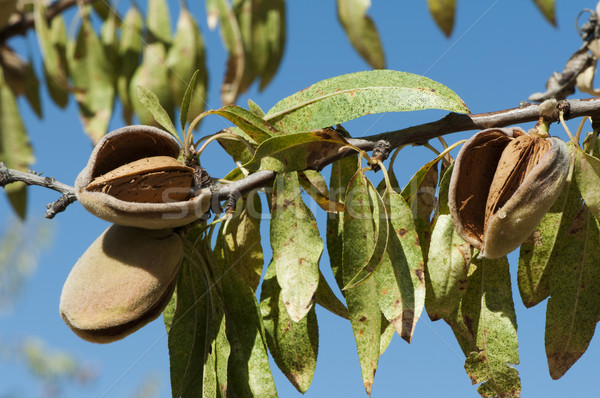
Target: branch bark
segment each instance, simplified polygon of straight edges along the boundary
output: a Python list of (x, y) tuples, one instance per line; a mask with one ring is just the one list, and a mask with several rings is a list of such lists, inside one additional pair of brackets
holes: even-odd
[[(361, 138), (353, 138), (347, 139), (351, 144), (365, 151), (370, 151), (384, 144), (391, 149), (404, 145), (421, 145), (434, 138), (458, 132), (496, 127), (503, 127), (528, 122), (537, 121), (540, 117), (540, 105), (534, 104), (526, 104), (521, 107), (486, 113), (465, 115), (452, 113), (437, 121)], [(49, 211), (56, 206), (55, 210), (62, 211), (70, 203), (76, 200), (73, 187), (61, 183), (49, 177), (42, 177), (33, 173), (26, 173), (9, 169), (0, 161), (0, 186), (17, 181), (22, 181), (30, 185), (39, 185), (62, 192), (64, 197), (49, 206)], [(222, 201), (271, 184), (276, 172), (266, 170), (255, 172), (238, 181), (218, 186), (213, 193), (213, 200)], [(586, 116), (600, 119), (600, 97), (581, 100), (564, 100), (558, 102), (554, 112), (549, 121), (558, 121), (559, 110), (563, 112), (566, 120)], [(321, 159), (314, 167), (321, 169), (339, 159), (354, 154), (355, 150), (348, 147), (342, 147), (338, 153)], [(547, 110), (543, 112), (548, 121)]]
[[(31, 13), (23, 14), (19, 20), (11, 24), (6, 26), (0, 30), (0, 43), (4, 42), (8, 39), (14, 36), (26, 34), (28, 30), (34, 27), (34, 19)], [(46, 13), (46, 20), (49, 22), (55, 17), (78, 3), (78, 0), (59, 0), (48, 6)], [(97, 0), (82, 0), (82, 4), (88, 4)]]

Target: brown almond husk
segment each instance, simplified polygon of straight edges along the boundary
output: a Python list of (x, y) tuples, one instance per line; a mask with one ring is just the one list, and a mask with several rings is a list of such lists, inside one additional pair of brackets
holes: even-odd
[(177, 274), (183, 255), (183, 244), (180, 237), (171, 230), (152, 230), (112, 225), (89, 247), (72, 269), (63, 287), (60, 302), (60, 312), (63, 319), (74, 332), (85, 340), (98, 343), (106, 343), (118, 340), (132, 333), (157, 317), (164, 310), (174, 290)]
[[(191, 194), (189, 176), (192, 171), (178, 162), (176, 168), (166, 164), (164, 170), (158, 170), (151, 166), (152, 175), (136, 189), (127, 189), (127, 180), (120, 181), (117, 196), (111, 194), (111, 187), (98, 189), (97, 179), (131, 163), (144, 159), (165, 156), (176, 160), (180, 152), (179, 144), (171, 135), (155, 127), (139, 125), (121, 128), (108, 134), (100, 140), (94, 149), (87, 165), (77, 177), (75, 184), (77, 198), (88, 211), (103, 219), (116, 224), (151, 229), (173, 228), (189, 224), (201, 218), (210, 209), (211, 191), (207, 188)], [(177, 186), (167, 186), (174, 183)], [(155, 192), (142, 192), (146, 190)]]
[(450, 184), (449, 199), (449, 206), (457, 232), (462, 238), (480, 251), (482, 257), (493, 258), (502, 257), (521, 245), (555, 201), (562, 188), (568, 169), (569, 152), (564, 142), (556, 138), (543, 138), (533, 135), (528, 135), (518, 127), (507, 129), (487, 129), (478, 133), (465, 143), (457, 158)]

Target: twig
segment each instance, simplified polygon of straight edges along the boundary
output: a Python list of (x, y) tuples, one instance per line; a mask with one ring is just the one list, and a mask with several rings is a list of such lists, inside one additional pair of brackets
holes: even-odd
[[(494, 127), (501, 127), (535, 121), (540, 117), (540, 105), (529, 104), (520, 107), (488, 113), (465, 115), (451, 113), (438, 121), (362, 138), (348, 138), (347, 142), (364, 151), (371, 151), (377, 148), (385, 147), (388, 154), (392, 149), (407, 145), (421, 145), (434, 138), (457, 132), (482, 129)], [(53, 204), (49, 205), (48, 212), (53, 215), (62, 210), (75, 200), (74, 188), (48, 177), (44, 177), (34, 174), (8, 169), (4, 163), (0, 162), (0, 186), (17, 181), (22, 181), (30, 185), (39, 185), (61, 192), (64, 196)], [(219, 185), (213, 189), (213, 201), (217, 204), (222, 201), (271, 184), (276, 172), (266, 170), (255, 172), (240, 180), (226, 184)], [(596, 117), (600, 116), (600, 97), (581, 100), (567, 100), (559, 101), (557, 106), (566, 120), (585, 116)], [(315, 164), (315, 169), (321, 169), (339, 159), (357, 153), (354, 149), (347, 147), (342, 147), (338, 153), (323, 158)], [(558, 111), (555, 120), (553, 116), (550, 121), (558, 121)]]
[[(18, 35), (25, 35), (28, 30), (34, 27), (34, 18), (32, 13), (25, 13), (27, 14), (22, 14), (19, 20), (7, 26), (0, 30), (0, 43), (4, 42), (11, 37)], [(79, 0), (59, 0), (48, 6), (46, 13), (46, 20), (49, 22), (55, 17), (64, 11), (76, 5)], [(82, 4), (88, 4), (97, 0), (82, 0)]]
[(37, 185), (57, 191), (63, 194), (63, 196), (55, 202), (47, 205), (47, 211), (45, 217), (51, 219), (58, 213), (64, 211), (68, 205), (76, 201), (75, 191), (74, 187), (67, 185), (56, 180), (52, 177), (46, 177), (30, 172), (24, 172), (8, 168), (4, 162), (0, 162), (0, 187), (4, 187), (9, 184), (15, 182), (23, 182), (28, 185)]

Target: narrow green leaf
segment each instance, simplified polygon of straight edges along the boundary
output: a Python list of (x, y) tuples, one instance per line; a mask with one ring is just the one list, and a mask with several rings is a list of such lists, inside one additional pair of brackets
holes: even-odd
[(75, 42), (70, 42), (67, 48), (67, 56), (75, 92), (75, 97), (79, 106), (79, 111), (84, 129), (94, 143), (98, 142), (108, 131), (108, 126), (112, 113), (115, 91), (113, 66), (108, 58), (103, 45), (90, 22), (89, 17), (82, 17), (82, 23)]
[(206, 348), (206, 333), (207, 319), (209, 312), (209, 291), (208, 286), (199, 268), (200, 264), (192, 264), (188, 261), (184, 261), (179, 272), (176, 297), (176, 302), (171, 301), (171, 308), (167, 313), (166, 324), (169, 337), (168, 341), (170, 361), (172, 397), (200, 395), (202, 389), (204, 357)]
[(380, 357), (387, 349), (395, 333), (395, 329), (393, 324), (391, 324), (382, 314), (381, 319), (381, 327), (380, 350)]
[(289, 315), (285, 305), (281, 289), (277, 281), (276, 265), (273, 261), (267, 269), (261, 291), (261, 301), (260, 305), (269, 349), (277, 365), (299, 392), (305, 393), (310, 385), (315, 371), (318, 349), (318, 330), (317, 319), (314, 307), (312, 307), (305, 317), (298, 321), (293, 320)]
[(336, 125), (365, 115), (386, 112), (412, 111), (426, 109), (439, 109), (462, 113), (470, 112), (465, 104), (453, 91), (441, 84), (424, 77), (410, 73), (388, 70), (375, 70), (342, 75), (319, 82), (278, 102), (274, 107), (269, 110), (265, 118), (277, 128), (286, 133), (303, 131)]
[(119, 68), (118, 47), (119, 43), (117, 33), (117, 29), (121, 22), (120, 16), (114, 11), (110, 10), (100, 30), (100, 38), (103, 45), (108, 60), (112, 65), (112, 71), (111, 69), (113, 79), (116, 83), (116, 72)]
[(148, 6), (146, 20), (148, 31), (150, 35), (149, 42), (161, 42), (162, 44), (167, 45), (171, 43), (171, 28), (169, 8), (166, 0), (148, 0)]
[(221, 281), (225, 307), (227, 338), (231, 347), (227, 371), (227, 396), (242, 397), (277, 397), (277, 394), (270, 367), (264, 340), (264, 331), (262, 323), (262, 317), (253, 291), (243, 278), (235, 272), (224, 272)]
[(142, 86), (137, 86), (137, 96), (140, 101), (153, 116), (156, 121), (161, 125), (170, 133), (177, 138), (177, 132), (174, 126), (172, 121), (167, 112), (161, 105), (157, 96), (150, 90)]
[(374, 277), (379, 294), (378, 304), (385, 317), (401, 337), (410, 343), (417, 322), (423, 310), (425, 298), (424, 266), (423, 259), (411, 211), (401, 195), (392, 190), (387, 189), (382, 197), (385, 204), (390, 222), (390, 231), (385, 255), (381, 265), (375, 273)]
[[(245, 59), (244, 46), (238, 22), (232, 9), (227, 0), (215, 0), (210, 5), (211, 11), (218, 10), (219, 18), (221, 25), (221, 34), (225, 45), (228, 51), (228, 57), (225, 76), (221, 89), (221, 101), (226, 105), (233, 104), (241, 92), (240, 88), (244, 74), (245, 68)], [(209, 14), (209, 19), (210, 17), (215, 14)]]
[[(331, 268), (339, 288), (343, 288), (344, 284), (342, 278), (342, 267), (343, 237), (343, 213), (337, 212), (327, 214), (327, 230), (326, 239)], [(357, 155), (341, 159), (333, 163), (331, 172), (330, 183), (330, 196), (333, 200), (343, 203), (347, 186), (350, 180), (357, 170)]]
[(261, 242), (260, 225), (262, 214), (262, 206), (257, 192), (253, 191), (245, 197), (238, 200), (234, 216), (226, 223), (222, 224), (214, 251), (216, 256), (228, 270), (232, 266), (232, 271), (236, 272), (244, 278), (253, 291), (258, 287), (263, 268), (264, 260)]
[(575, 178), (582, 197), (591, 212), (596, 218), (600, 220), (600, 191), (598, 188), (600, 185), (600, 159), (599, 159), (580, 150), (576, 150), (576, 159)]
[(314, 295), (317, 289), (319, 278), (319, 270), (318, 265), (323, 249), (323, 245), (314, 216), (302, 199), (297, 173), (289, 173), (277, 174), (275, 179), (272, 198), (272, 206), (270, 230), (271, 245), (273, 252), (272, 262), (275, 266), (278, 282), (281, 287), (281, 295), (291, 319), (296, 322), (304, 318), (312, 307)]
[(216, 110), (210, 110), (205, 112), (206, 115), (218, 115), (224, 117), (236, 125), (255, 141), (260, 144), (272, 136), (280, 135), (281, 133), (271, 125), (263, 120), (262, 118), (247, 110), (238, 106), (233, 105), (229, 105)]
[[(358, 270), (354, 277), (345, 285), (344, 289), (350, 289), (370, 278), (379, 267), (383, 260), (385, 255), (388, 241), (389, 229), (389, 224), (387, 211), (382, 198), (373, 186), (369, 180), (367, 180), (368, 192), (371, 209), (371, 213), (362, 213), (363, 217), (371, 218), (373, 224), (376, 242), (372, 255), (366, 264)], [(348, 201), (348, 196), (346, 202), (347, 206), (351, 206), (355, 204), (353, 200)], [(354, 209), (349, 209), (349, 213), (355, 211)]]
[(587, 206), (579, 206), (579, 211), (568, 232), (559, 243), (560, 254), (562, 261), (556, 263), (550, 283), (550, 298), (547, 305), (545, 343), (550, 374), (553, 379), (561, 378), (566, 372), (585, 352), (593, 336), (600, 313), (600, 248), (600, 227)]
[(431, 319), (449, 318), (458, 307), (467, 287), (467, 275), (471, 258), (471, 247), (456, 232), (450, 214), (440, 214), (436, 221), (431, 238), (432, 243), (429, 249), (428, 261), (426, 269), (427, 279), (426, 309)]
[(40, 84), (39, 80), (35, 72), (31, 59), (27, 65), (26, 73), (25, 86), (25, 95), (28, 102), (38, 117), (41, 118), (43, 117), (42, 112), (42, 107), (40, 99), (40, 94), (39, 90)]
[(550, 281), (552, 277), (554, 267), (566, 260), (562, 255), (562, 251), (560, 243), (566, 236), (580, 206), (581, 196), (573, 176), (575, 155), (571, 144), (572, 153), (570, 170), (563, 190), (551, 208), (542, 219), (532, 234), (521, 246), (519, 256), (519, 265), (517, 277), (520, 294), (524, 305), (528, 307), (534, 306), (547, 298), (550, 294)]
[(315, 296), (315, 302), (324, 308), (337, 315), (345, 319), (349, 319), (348, 316), (348, 311), (346, 307), (338, 298), (335, 294), (332, 289), (327, 282), (321, 272), (320, 274), (318, 287)]
[(373, 21), (366, 13), (371, 4), (371, 0), (337, 0), (338, 17), (351, 43), (355, 49), (370, 66), (376, 69), (381, 69), (385, 68), (385, 60), (382, 43), (381, 43), (377, 29)]
[[(278, 70), (284, 52), (286, 40), (286, 12), (284, 0), (262, 0), (264, 10), (268, 10), (264, 23), (255, 28), (254, 37), (262, 41), (263, 45), (263, 49), (262, 54), (266, 54), (262, 58), (255, 56), (255, 62), (261, 62), (260, 66), (255, 66), (257, 74), (260, 78), (259, 91), (264, 90), (270, 82)], [(262, 18), (258, 21), (263, 22)]]
[(260, 108), (260, 106), (250, 99), (248, 99), (248, 109), (257, 116), (263, 118), (265, 115), (264, 111)]
[(454, 26), (455, 15), (456, 11), (456, 0), (428, 0), (428, 4), (429, 10), (434, 19), (438, 26), (448, 38), (451, 34)]
[(139, 64), (142, 53), (142, 48), (143, 42), (142, 38), (143, 18), (138, 8), (132, 5), (125, 15), (123, 20), (118, 55), (120, 61), (117, 79), (117, 89), (123, 108), (123, 117), (128, 124), (132, 124), (133, 111), (129, 88), (130, 83)]
[[(34, 160), (33, 151), (23, 122), (20, 114), (16, 98), (4, 80), (4, 74), (0, 68), (0, 160), (5, 163), (7, 167), (23, 171), (27, 171), (30, 165)], [(4, 190), (7, 194), (13, 209), (20, 218), (24, 219), (26, 214), (27, 194), (27, 186), (23, 183), (18, 182), (6, 186)]]
[[(370, 183), (363, 174), (362, 170), (358, 170), (350, 180), (346, 193), (346, 209), (344, 213), (342, 239), (343, 244), (342, 257), (342, 274), (345, 287), (372, 257), (377, 243), (376, 236), (377, 231), (372, 217), (374, 204), (371, 197), (369, 187)], [(381, 330), (381, 314), (378, 303), (378, 293), (374, 278), (370, 278), (353, 288), (343, 291), (348, 307), (350, 320), (355, 337), (365, 391), (370, 395), (380, 352)]]
[(519, 397), (521, 384), (517, 369), (508, 365), (519, 363), (516, 316), (514, 311), (508, 261), (505, 257), (494, 260), (473, 260), (477, 268), (468, 278), (468, 288), (461, 305), (462, 317), (469, 332), (474, 337), (478, 350), (470, 353), (465, 362), (465, 369), (473, 383), (483, 383), (478, 387), (478, 391), (482, 397)]
[[(223, 148), (235, 161), (239, 161), (243, 164), (249, 162), (253, 157), (253, 153), (244, 143), (232, 138), (226, 137), (216, 139)], [(241, 129), (237, 127), (231, 127), (223, 130), (225, 132), (229, 132), (235, 134), (247, 142), (252, 147), (259, 146), (255, 141)]]
[(555, 7), (555, 0), (534, 0), (535, 5), (539, 8), (543, 15), (551, 24), (556, 26)]
[(326, 129), (283, 135), (271, 137), (260, 144), (256, 151), (252, 160), (244, 166), (249, 169), (272, 170), (277, 172), (296, 171), (304, 170), (308, 168), (316, 168), (320, 165), (319, 161), (324, 157), (331, 156), (337, 153), (341, 147), (347, 145), (346, 140), (333, 129), (328, 128)]
[(332, 200), (330, 197), (326, 182), (318, 171), (312, 170), (305, 170), (298, 173), (299, 181), (302, 187), (322, 209), (328, 212), (337, 212), (344, 211), (344, 206), (342, 203)]
[(188, 117), (188, 113), (191, 99), (193, 94), (196, 81), (199, 72), (200, 71), (196, 70), (189, 81), (186, 89), (181, 103), (180, 122), (181, 127), (182, 131), (185, 131), (187, 123)]

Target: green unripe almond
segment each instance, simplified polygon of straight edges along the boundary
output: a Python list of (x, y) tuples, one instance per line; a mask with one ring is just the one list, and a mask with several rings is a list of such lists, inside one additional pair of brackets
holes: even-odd
[(169, 301), (175, 287), (176, 277), (183, 255), (183, 245), (180, 237), (171, 230), (152, 230), (112, 225), (89, 247), (72, 269), (63, 287), (60, 303), (60, 313), (66, 323), (77, 335), (86, 340), (98, 343), (109, 343), (125, 337), (158, 317)]

